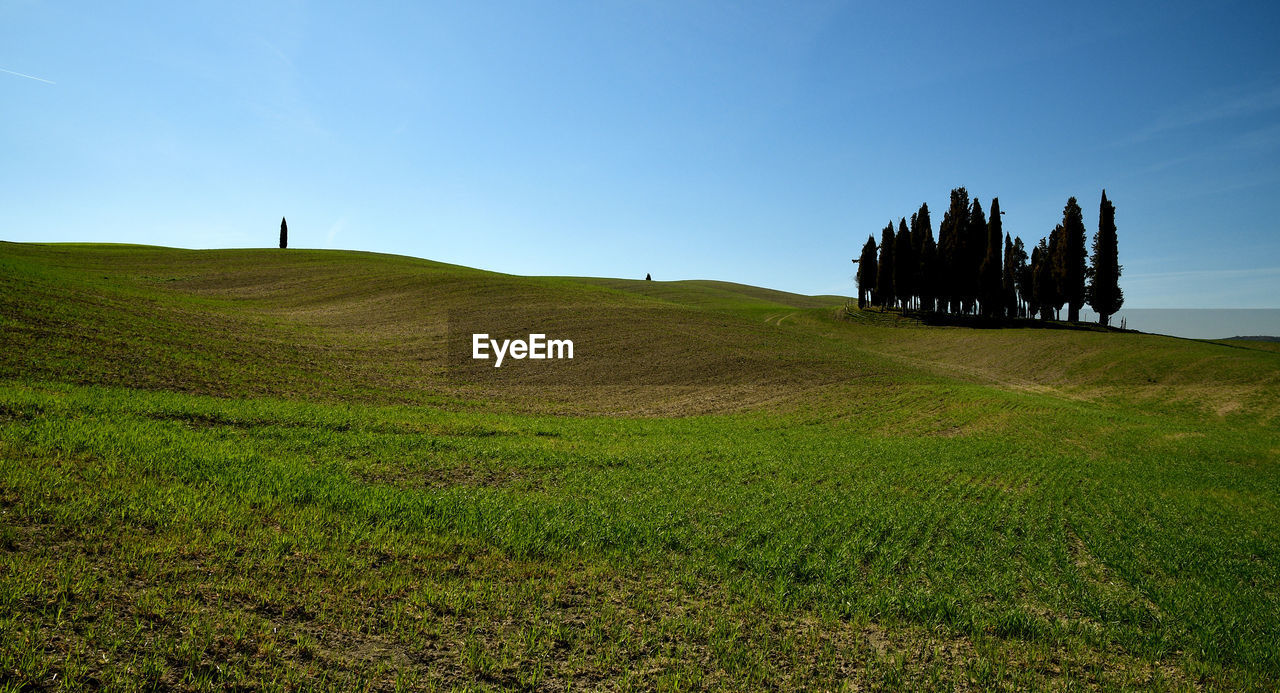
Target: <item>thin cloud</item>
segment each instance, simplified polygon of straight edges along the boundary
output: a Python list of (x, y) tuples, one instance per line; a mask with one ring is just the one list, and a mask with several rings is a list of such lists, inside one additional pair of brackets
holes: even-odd
[(1149, 126), (1130, 137), (1122, 144), (1135, 144), (1153, 139), (1168, 132), (1222, 120), (1247, 116), (1280, 108), (1280, 87), (1271, 87), (1244, 93), (1238, 91), (1234, 94), (1212, 93), (1204, 95), (1208, 105), (1165, 114)]
[(338, 234), (342, 232), (345, 228), (348, 220), (344, 217), (337, 220), (329, 229), (327, 234), (326, 243), (326, 247), (332, 247), (334, 241)]
[(52, 85), (56, 85), (56, 82), (47, 79), (10, 70), (4, 68), (0, 68), (0, 72), (2, 72)]

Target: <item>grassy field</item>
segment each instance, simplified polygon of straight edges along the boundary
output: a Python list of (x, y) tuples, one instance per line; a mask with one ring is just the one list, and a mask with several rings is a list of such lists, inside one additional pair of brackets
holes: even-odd
[[(135, 246), (1, 244), (0, 264), (0, 689), (109, 688), (663, 690), (732, 689), (1041, 689), (1274, 690), (1280, 664), (1280, 353), (1257, 343), (1219, 343), (1087, 330), (925, 327), (891, 313), (842, 311), (843, 301), (723, 283), (515, 277), (397, 256), (310, 250), (191, 251)], [(489, 320), (535, 326), (542, 317), (585, 336), (573, 366), (532, 375), (512, 368), (475, 380), (456, 377), (447, 359), (450, 325)]]

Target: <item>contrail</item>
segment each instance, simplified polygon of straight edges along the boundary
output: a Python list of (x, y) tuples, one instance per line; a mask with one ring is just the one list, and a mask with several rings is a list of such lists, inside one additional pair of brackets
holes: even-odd
[(55, 82), (42, 78), (2, 68), (0, 68), (0, 72), (2, 72), (50, 84), (57, 84)]

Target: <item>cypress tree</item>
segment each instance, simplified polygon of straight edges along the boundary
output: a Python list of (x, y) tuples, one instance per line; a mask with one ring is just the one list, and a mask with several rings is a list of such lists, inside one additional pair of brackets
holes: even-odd
[(1028, 301), (1028, 315), (1033, 318), (1037, 316), (1039, 309), (1042, 286), (1041, 275), (1042, 256), (1040, 244), (1032, 249), (1027, 275)]
[(1011, 237), (1006, 232), (1004, 239), (1003, 259), (1001, 277), (1001, 305), (1003, 314), (1010, 318), (1016, 318), (1018, 313), (1017, 308), (1016, 277), (1016, 258)]
[(909, 231), (912, 261), (910, 282), (912, 289), (913, 300), (917, 309), (920, 302), (921, 273), (920, 258), (922, 250), (922, 240), (919, 230), (918, 211), (911, 214), (909, 225)]
[(1033, 279), (1030, 265), (1028, 263), (1029, 258), (1021, 237), (1014, 238), (1013, 251), (1014, 280), (1019, 306), (1018, 314), (1030, 318), (1030, 302)]
[(1033, 314), (1038, 314), (1041, 320), (1047, 320), (1051, 317), (1050, 312), (1054, 299), (1054, 286), (1051, 253), (1045, 239), (1042, 238), (1032, 254), (1031, 262), (1033, 278), (1031, 310)]
[(965, 264), (960, 275), (964, 286), (964, 304), (963, 308), (966, 313), (975, 312), (976, 304), (981, 294), (981, 269), (987, 246), (987, 221), (979, 200), (975, 195), (973, 200), (967, 227), (967, 238), (965, 244)]
[(934, 283), (934, 256), (936, 252), (929, 210), (927, 203), (923, 203), (913, 218), (913, 246), (916, 250), (917, 270), (915, 285), (917, 294), (920, 298), (920, 309), (928, 311), (933, 311)]
[(283, 216), (280, 227), (279, 246), (282, 249), (287, 248), (287, 224), (285, 219)]
[(880, 255), (876, 280), (876, 303), (882, 307), (892, 306), (895, 302), (893, 281), (894, 275), (894, 263), (893, 252), (895, 244), (894, 226), (891, 221), (882, 231), (882, 236), (880, 246)]
[(914, 281), (917, 265), (911, 242), (911, 237), (905, 218), (900, 220), (894, 247), (894, 289), (895, 295), (904, 308), (908, 308), (911, 300), (915, 293)]
[(937, 266), (937, 248), (931, 232), (925, 235), (919, 259), (921, 271), (918, 285), (921, 296), (921, 310), (932, 312), (936, 310), (937, 286), (938, 271)]
[(1003, 317), (1005, 306), (1003, 284), (1002, 242), (1004, 241), (998, 197), (992, 200), (990, 221), (985, 225), (986, 234), (984, 240), (985, 249), (979, 275), (981, 287), (980, 297), (982, 314), (988, 317)]
[(877, 246), (873, 235), (869, 235), (868, 239), (861, 252), (858, 262), (859, 266), (856, 275), (859, 294), (858, 300), (860, 309), (865, 307), (869, 303), (876, 284), (877, 264)]
[(949, 208), (944, 214), (939, 227), (939, 234), (934, 256), (933, 275), (933, 286), (934, 296), (938, 304), (937, 310), (941, 312), (948, 312), (950, 308), (951, 296), (951, 279), (955, 245), (954, 224), (951, 212)]
[(1064, 208), (1063, 218), (1062, 261), (1062, 276), (1060, 285), (1060, 292), (1064, 301), (1068, 306), (1068, 321), (1079, 322), (1079, 310), (1085, 303), (1086, 248), (1086, 231), (1083, 221), (1082, 212), (1075, 198), (1071, 197)]
[(1123, 304), (1123, 293), (1118, 283), (1123, 268), (1118, 262), (1118, 246), (1114, 216), (1115, 210), (1114, 205), (1108, 200), (1104, 189), (1102, 193), (1099, 214), (1099, 226), (1092, 245), (1091, 267), (1089, 273), (1091, 281), (1087, 290), (1087, 298), (1090, 306), (1099, 316), (1099, 324), (1109, 325), (1110, 317), (1120, 309)]
[(944, 216), (940, 229), (938, 248), (939, 279), (941, 284), (938, 294), (946, 303), (950, 312), (957, 312), (966, 293), (964, 287), (966, 280), (964, 273), (966, 255), (965, 240), (968, 233), (969, 217), (969, 196), (966, 188), (960, 187), (951, 191), (949, 208)]
[(1067, 299), (1066, 293), (1063, 288), (1068, 279), (1068, 270), (1066, 256), (1066, 231), (1063, 225), (1059, 224), (1050, 235), (1047, 252), (1047, 260), (1049, 279), (1049, 291), (1045, 297), (1048, 301), (1048, 306), (1054, 311), (1054, 319), (1061, 319), (1060, 312)]

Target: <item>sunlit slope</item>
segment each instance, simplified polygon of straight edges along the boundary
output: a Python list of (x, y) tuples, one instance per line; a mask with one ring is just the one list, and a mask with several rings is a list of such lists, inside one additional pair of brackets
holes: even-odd
[[(690, 413), (785, 405), (864, 408), (880, 393), (961, 382), (1077, 400), (1132, 402), (1274, 418), (1280, 374), (1280, 353), (1263, 349), (1146, 335), (1053, 329), (986, 330), (923, 326), (896, 316), (864, 312), (842, 317), (839, 297), (812, 297), (729, 283), (513, 276), (401, 256), (343, 251), (257, 249), (194, 251), (145, 246), (0, 244), (0, 324), (4, 331), (0, 377), (110, 384), (234, 396), (270, 395), (399, 402), (496, 402), (524, 408), (619, 413)], [(530, 380), (527, 371), (504, 369), (476, 384), (452, 376), (445, 352), (450, 331), (495, 320), (552, 334), (573, 334), (580, 350), (571, 370), (550, 370)]]
[(1186, 339), (1147, 334), (1070, 328), (1060, 325), (1048, 328), (984, 329), (926, 326), (891, 315), (853, 315), (849, 321), (877, 328), (856, 330), (859, 347), (903, 366), (1008, 390), (1049, 394), (1068, 399), (1141, 405), (1162, 410), (1189, 410), (1222, 416), (1247, 413), (1271, 422), (1280, 416), (1280, 353), (1252, 343), (1227, 343)]
[(841, 306), (846, 302), (846, 298), (835, 296), (810, 296), (727, 282), (705, 280), (653, 281), (607, 278), (581, 277), (570, 279), (587, 284), (606, 287), (632, 294), (688, 306), (736, 310), (800, 309), (827, 308)]
[[(875, 368), (852, 350), (842, 352), (799, 332), (780, 330), (752, 312), (790, 307), (746, 294), (730, 302), (733, 310), (706, 308), (706, 293), (728, 293), (696, 283), (667, 297), (653, 297), (572, 279), (511, 276), (411, 258), (358, 252), (265, 249), (197, 251), (138, 246), (0, 244), (4, 294), (0, 308), (8, 348), (0, 359), (0, 375), (169, 389), (233, 396), (271, 394), (385, 401), (507, 401), (541, 408), (644, 413), (715, 410), (745, 406), (821, 384), (867, 375)], [(573, 337), (579, 349), (571, 374), (521, 381), (519, 369), (505, 368), (477, 385), (452, 377), (445, 352), (449, 331), (490, 323), (495, 316), (530, 331)], [(773, 291), (817, 306), (823, 302)]]

